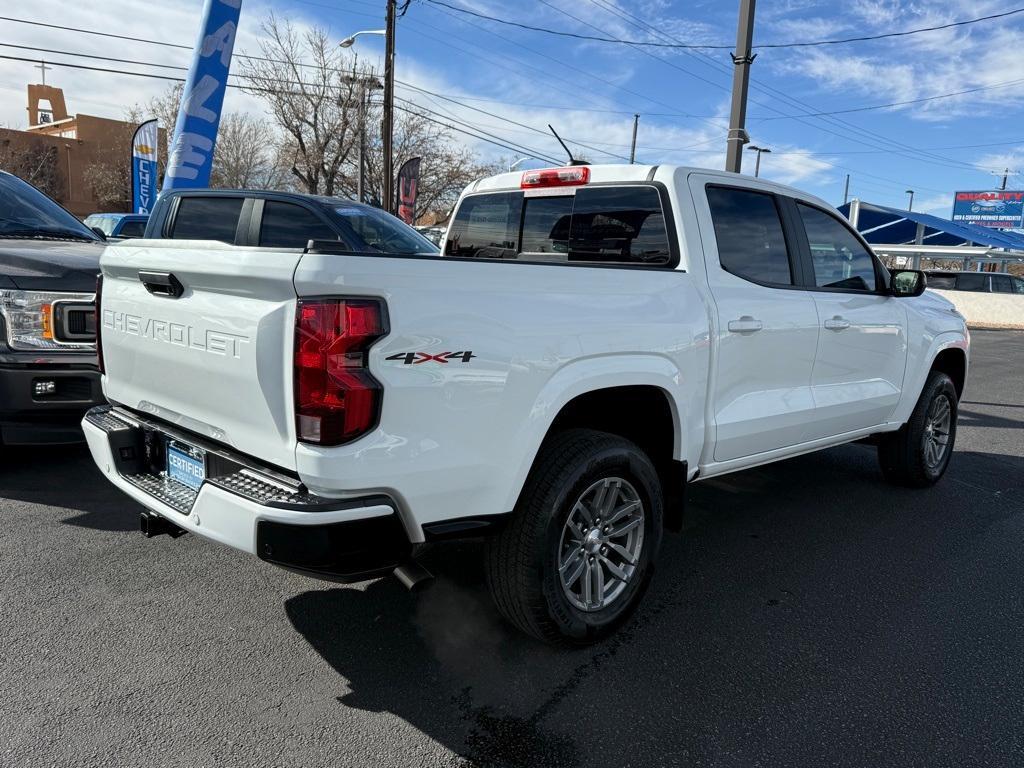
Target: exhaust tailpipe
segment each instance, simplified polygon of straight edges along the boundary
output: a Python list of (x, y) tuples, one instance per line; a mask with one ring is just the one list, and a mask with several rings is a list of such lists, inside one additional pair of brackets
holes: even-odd
[(140, 515), (140, 530), (146, 538), (151, 538), (155, 536), (166, 534), (176, 538), (188, 532), (159, 515), (148, 511), (143, 511)]
[(393, 572), (395, 576), (409, 591), (414, 592), (420, 591), (430, 584), (433, 579), (432, 574), (416, 562), (411, 560), (395, 568)]

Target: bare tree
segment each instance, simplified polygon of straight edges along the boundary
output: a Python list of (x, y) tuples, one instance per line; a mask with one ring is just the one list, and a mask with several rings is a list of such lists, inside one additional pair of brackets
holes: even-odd
[(143, 113), (149, 118), (156, 117), (161, 128), (165, 129), (170, 136), (174, 131), (185, 83), (175, 82), (168, 85), (164, 92), (157, 96), (151, 98), (144, 109), (137, 104), (133, 109), (138, 112), (138, 117), (141, 121)]
[(210, 182), (211, 187), (258, 189), (280, 189), (286, 186), (288, 173), (283, 167), (279, 157), (279, 146), (271, 126), (265, 119), (248, 113), (235, 112), (224, 115), (220, 123)]
[(272, 118), (282, 133), (281, 147), (297, 184), (306, 192), (333, 195), (339, 190), (342, 175), (357, 151), (359, 98), (361, 93), (360, 79), (370, 74), (360, 68), (357, 59), (341, 53), (325, 28), (315, 27), (301, 34), (289, 22), (272, 14), (263, 21), (262, 57), (242, 60), (240, 75), (250, 92), (265, 102)]
[[(416, 209), (418, 213), (439, 220), (444, 220), (465, 186), (475, 179), (495, 173), (498, 169), (495, 164), (482, 163), (472, 151), (454, 143), (450, 131), (440, 123), (412, 107), (404, 107), (398, 113), (393, 138), (396, 170), (409, 158), (421, 157)], [(373, 110), (367, 121), (368, 146), (366, 195), (369, 200), (379, 200), (383, 198), (381, 138), (379, 108)], [(354, 181), (358, 168), (346, 173), (342, 191), (349, 196), (355, 196)]]
[(58, 150), (56, 146), (35, 145), (26, 146), (24, 143), (13, 141), (9, 138), (1, 138), (0, 143), (0, 169), (13, 174), (35, 186), (41, 191), (53, 198), (62, 197), (63, 189), (57, 165), (58, 157)]

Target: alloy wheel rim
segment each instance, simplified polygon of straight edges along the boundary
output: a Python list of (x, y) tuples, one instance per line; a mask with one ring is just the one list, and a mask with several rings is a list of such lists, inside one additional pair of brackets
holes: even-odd
[(947, 395), (941, 395), (932, 400), (926, 415), (923, 444), (925, 462), (930, 469), (935, 469), (941, 465), (949, 449), (951, 433), (952, 415), (952, 405)]
[(636, 573), (644, 541), (644, 505), (634, 486), (623, 478), (609, 477), (597, 481), (585, 489), (573, 505), (562, 531), (556, 565), (562, 590), (568, 600), (578, 609), (591, 612), (606, 608), (620, 598)]

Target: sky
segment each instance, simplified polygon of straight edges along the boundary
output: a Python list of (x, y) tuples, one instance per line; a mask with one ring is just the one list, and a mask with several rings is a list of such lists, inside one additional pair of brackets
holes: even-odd
[[(512, 162), (530, 154), (561, 160), (565, 154), (545, 128), (552, 123), (576, 154), (598, 163), (628, 160), (634, 113), (639, 115), (637, 162), (723, 168), (733, 67), (727, 50), (662, 48), (575, 39), (512, 27), (464, 13), (453, 8), (563, 32), (631, 41), (716, 46), (734, 44), (739, 0), (442, 0), (414, 0), (397, 25), (396, 95), (435, 112), (437, 119), (523, 147), (511, 150), (454, 132), (453, 137), (489, 160)], [(1024, 31), (1023, 13), (957, 28), (874, 41), (811, 47), (761, 49), (753, 65), (747, 128), (753, 143), (773, 150), (762, 157), (761, 175), (841, 204), (846, 174), (850, 175), (849, 195), (878, 204), (905, 207), (909, 188), (915, 191), (914, 209), (949, 217), (954, 191), (998, 188), (1003, 168), (1010, 168), (1009, 189), (1024, 189), (1024, 127), (1020, 127), (1017, 91), (1024, 86), (1024, 59), (1013, 55)], [(179, 70), (85, 58), (75, 53), (187, 68), (192, 52), (149, 44), (144, 39), (191, 45), (198, 32), (203, 0), (155, 3), (150, 0), (36, 0), (5, 9), (14, 19), (112, 32), (137, 39), (129, 42), (0, 19), (0, 54), (33, 60), (0, 59), (0, 125), (25, 127), (25, 84), (39, 81), (38, 59), (48, 61), (47, 82), (63, 87), (70, 112), (122, 118), (126, 105), (144, 103), (167, 87), (166, 80), (61, 67), (60, 62), (178, 77)], [(924, 0), (762, 0), (757, 4), (754, 45), (865, 36), (944, 24), (1015, 9), (1010, 0), (976, 0), (970, 4)], [(262, 20), (272, 11), (300, 26), (322, 26), (339, 40), (357, 31), (383, 28), (385, 0), (244, 0), (235, 52), (258, 54)], [(365, 61), (382, 66), (383, 38), (363, 35), (354, 48)], [(224, 109), (262, 112), (259, 101), (237, 89), (228, 89)], [(530, 157), (517, 167), (544, 167), (552, 163)], [(746, 152), (744, 172), (753, 173), (754, 153)], [(915, 103), (877, 109), (862, 108), (910, 101)]]

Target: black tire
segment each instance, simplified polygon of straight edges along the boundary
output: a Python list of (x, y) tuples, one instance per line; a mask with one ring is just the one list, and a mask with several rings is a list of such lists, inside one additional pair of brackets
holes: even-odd
[[(920, 488), (931, 486), (939, 480), (947, 469), (953, 452), (956, 434), (958, 407), (957, 393), (952, 381), (947, 375), (938, 371), (932, 371), (929, 375), (917, 404), (908, 422), (896, 432), (882, 435), (878, 447), (879, 460), (883, 474), (890, 483), (907, 487)], [(946, 444), (938, 461), (933, 461), (934, 454), (928, 454), (927, 443), (930, 436), (935, 433), (934, 425), (929, 426), (936, 408), (940, 408), (942, 399), (948, 404), (950, 417)]]
[[(649, 583), (662, 535), (664, 502), (658, 475), (648, 456), (636, 445), (620, 437), (592, 430), (570, 429), (548, 439), (536, 459), (510, 522), (488, 543), (485, 556), (487, 584), (498, 609), (508, 621), (534, 637), (553, 644), (584, 645), (594, 643), (609, 634), (632, 613)], [(643, 519), (632, 527), (643, 537), (629, 578), (619, 588), (611, 577), (612, 590), (622, 590), (605, 607), (584, 610), (570, 602), (557, 566), (564, 553), (590, 561), (586, 573), (589, 580), (591, 569), (609, 561), (603, 554), (587, 557), (581, 545), (579, 552), (563, 538), (570, 514), (579, 515), (577, 500), (607, 478), (617, 493), (629, 493), (643, 505), (630, 516)], [(616, 527), (596, 525), (591, 535)], [(603, 583), (594, 573), (596, 583)]]

